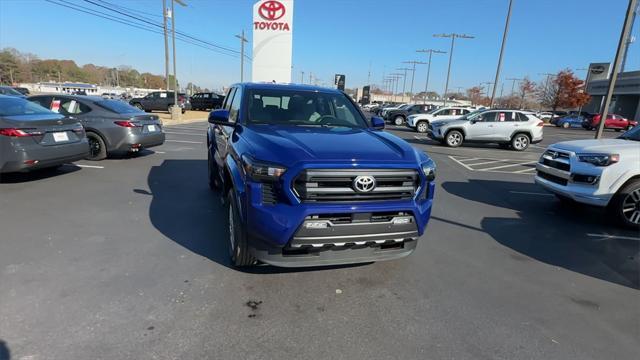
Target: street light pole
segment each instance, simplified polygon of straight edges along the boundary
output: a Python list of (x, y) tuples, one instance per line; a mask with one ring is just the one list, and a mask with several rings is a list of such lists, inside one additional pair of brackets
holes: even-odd
[(416, 65), (420, 64), (420, 65), (424, 64), (428, 64), (425, 62), (417, 61), (413, 60), (415, 61), (405, 61), (402, 63), (412, 64), (413, 66), (411, 72), (412, 70), (412, 75), (410, 89), (410, 93), (411, 97), (413, 97), (414, 83), (415, 73), (416, 69)]
[(403, 76), (403, 80), (402, 95), (404, 97), (406, 93), (406, 85), (407, 71), (409, 71), (412, 69), (408, 68), (398, 68), (395, 70), (400, 70), (405, 72), (403, 74), (399, 74)]
[(166, 91), (169, 91), (169, 55), (167, 27), (167, 14), (168, 8), (167, 10), (166, 0), (162, 0), (163, 8), (163, 22), (164, 36), (165, 58), (165, 75)]
[(630, 29), (632, 25), (633, 14), (638, 4), (638, 0), (629, 0), (629, 3), (619, 41), (617, 50), (614, 61), (614, 65), (607, 91), (605, 99), (604, 106), (601, 110), (601, 114), (600, 121), (597, 132), (595, 136), (595, 140), (601, 138), (604, 128), (611, 100), (624, 54), (624, 44), (626, 43), (630, 33)]
[(461, 38), (472, 39), (475, 37), (464, 34), (451, 33), (449, 34), (435, 34), (432, 36), (436, 37), (447, 38), (451, 38), (451, 42), (449, 62), (448, 66), (447, 75), (443, 97), (443, 106), (446, 106), (446, 95), (448, 91), (448, 88), (450, 77), (451, 68), (453, 52), (456, 37), (457, 38)]
[(424, 49), (420, 50), (416, 50), (416, 52), (429, 53), (428, 61), (428, 65), (426, 81), (425, 90), (425, 101), (426, 103), (427, 92), (428, 94), (428, 89), (430, 74), (430, 70), (432, 58), (432, 54), (434, 53), (441, 54), (446, 54), (446, 52), (432, 49)]
[[(580, 69), (576, 69), (576, 71), (586, 71), (587, 73), (584, 84), (583, 88), (583, 92), (586, 93), (587, 93), (587, 86), (589, 82), (591, 73), (590, 68), (578, 68)], [(578, 109), (578, 117), (581, 114), (583, 105), (580, 105)]]
[[(503, 56), (507, 38), (509, 27), (512, 10), (513, 0), (509, 0), (508, 12), (505, 24), (500, 52), (499, 59), (496, 71), (496, 75), (495, 77), (494, 84), (498, 84), (501, 69), (502, 65)], [(493, 107), (496, 91), (496, 86), (494, 86), (492, 92), (490, 104), (490, 108)]]

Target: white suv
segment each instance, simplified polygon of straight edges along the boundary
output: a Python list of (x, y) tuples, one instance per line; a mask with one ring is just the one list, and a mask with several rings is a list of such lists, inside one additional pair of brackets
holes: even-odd
[(458, 147), (464, 142), (497, 143), (503, 148), (511, 148), (517, 151), (524, 151), (530, 144), (539, 142), (543, 140), (543, 129), (544, 123), (532, 113), (523, 111), (490, 109), (471, 113), (458, 119), (445, 121), (435, 120), (429, 124), (429, 137), (451, 147)]
[(640, 230), (640, 126), (625, 133), (617, 139), (581, 140), (562, 142), (551, 145), (538, 161), (535, 182), (556, 195), (562, 200), (569, 200), (601, 207), (606, 207), (623, 224)]
[(473, 110), (461, 107), (444, 107), (422, 114), (409, 115), (406, 122), (406, 126), (412, 128), (421, 133), (426, 133), (428, 130), (428, 126), (431, 121), (438, 120), (451, 120), (459, 118), (470, 113)]

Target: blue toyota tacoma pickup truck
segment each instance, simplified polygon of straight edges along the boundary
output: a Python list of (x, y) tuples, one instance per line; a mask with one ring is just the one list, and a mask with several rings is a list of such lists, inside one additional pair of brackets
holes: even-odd
[(234, 266), (252, 265), (259, 261), (276, 266), (289, 267), (329, 265), (388, 260), (404, 257), (413, 251), (429, 220), (434, 194), (435, 164), (426, 154), (415, 149), (402, 139), (383, 131), (384, 121), (378, 117), (368, 120), (348, 96), (337, 90), (302, 85), (244, 83), (231, 86), (221, 109), (212, 111), (209, 116), (208, 141), (208, 178), (211, 188), (221, 193), (227, 205), (231, 260)]

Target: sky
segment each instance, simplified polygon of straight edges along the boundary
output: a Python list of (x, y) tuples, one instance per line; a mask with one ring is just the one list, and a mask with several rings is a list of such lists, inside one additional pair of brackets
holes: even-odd
[[(326, 85), (332, 84), (334, 73), (346, 74), (346, 87), (382, 83), (383, 76), (406, 66), (403, 61), (426, 61), (426, 54), (415, 53), (417, 49), (430, 48), (450, 52), (450, 39), (434, 38), (433, 34), (456, 32), (472, 35), (475, 39), (457, 39), (453, 55), (449, 89), (465, 89), (494, 79), (509, 0), (295, 0), (293, 27), (293, 80), (298, 83), (304, 70), (306, 83), (310, 71)], [(512, 18), (504, 56), (501, 81), (507, 94), (512, 83), (503, 79), (528, 77), (536, 82), (544, 79), (543, 73), (554, 73), (566, 68), (574, 70), (579, 77), (586, 77), (585, 69), (590, 62), (613, 62), (628, 0), (514, 0)], [(88, 63), (106, 66), (130, 65), (142, 72), (164, 74), (164, 45), (163, 36), (96, 17), (41, 0), (0, 0), (0, 48), (11, 47), (47, 58), (70, 59), (81, 65)], [(234, 36), (244, 29), (249, 40), (247, 54), (251, 57), (252, 7), (254, 0), (184, 0), (189, 6), (176, 9), (176, 29), (222, 47), (240, 50), (240, 42)], [(237, 55), (226, 55), (177, 41), (177, 77), (183, 85), (189, 82), (216, 89), (240, 80), (240, 61)], [(132, 14), (141, 15), (158, 22), (162, 21), (162, 0), (104, 0), (133, 10)], [(429, 90), (443, 93), (449, 54), (433, 56)], [(633, 32), (638, 41), (630, 46), (626, 70), (640, 70), (640, 15)], [(414, 92), (424, 91), (427, 67), (418, 64), (414, 81)], [(95, 8), (84, 0), (56, 0)], [(245, 78), (250, 78), (251, 63), (245, 63)], [(405, 88), (409, 91), (410, 75)]]

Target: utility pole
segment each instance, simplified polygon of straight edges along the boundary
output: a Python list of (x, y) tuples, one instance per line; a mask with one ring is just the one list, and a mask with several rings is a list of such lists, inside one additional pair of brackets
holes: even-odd
[[(487, 84), (487, 96), (488, 96), (490, 92), (491, 86), (494, 83), (490, 82), (484, 82), (480, 83), (482, 87), (483, 84)], [(495, 90), (495, 85), (494, 88)]]
[(166, 91), (169, 91), (169, 57), (168, 38), (167, 17), (168, 9), (166, 4), (166, 0), (162, 0), (163, 10), (163, 22), (164, 36), (165, 58), (165, 75)]
[(304, 84), (304, 76), (305, 72), (303, 71), (301, 71), (301, 84)]
[[(587, 93), (587, 86), (589, 82), (591, 73), (590, 69), (584, 68), (578, 68), (580, 69), (576, 69), (576, 71), (586, 71), (587, 73), (584, 84), (583, 88), (583, 92), (586, 93)], [(581, 111), (582, 113), (582, 107), (584, 106), (580, 105), (578, 109), (578, 116), (580, 116)]]
[(448, 92), (448, 88), (450, 77), (451, 68), (453, 52), (454, 48), (455, 40), (457, 38), (472, 39), (475, 37), (469, 35), (463, 34), (452, 33), (448, 34), (434, 34), (433, 37), (447, 38), (451, 38), (451, 45), (449, 55), (450, 55), (449, 60), (447, 75), (443, 97), (444, 103), (443, 101), (443, 106), (446, 106), (446, 93)]
[[(500, 52), (496, 73), (494, 84), (498, 84), (501, 69), (502, 65), (503, 56), (507, 38), (509, 27), (512, 10), (513, 0), (509, 0), (508, 12), (505, 24)], [(493, 89), (490, 102), (490, 108), (493, 107), (496, 90), (496, 86), (494, 86)]]
[(444, 54), (447, 52), (431, 49), (423, 49), (421, 50), (416, 50), (416, 52), (427, 53), (429, 53), (428, 58), (428, 65), (426, 81), (425, 90), (425, 102), (426, 104), (427, 92), (428, 94), (428, 89), (430, 74), (430, 70), (432, 58), (432, 54), (434, 53), (439, 54)]
[[(620, 72), (624, 72), (626, 63), (626, 58), (627, 60), (629, 46), (635, 41), (635, 37), (631, 34), (625, 42), (624, 56), (623, 57)], [(634, 33), (633, 32), (633, 28), (635, 21), (637, 13), (640, 12), (640, 5), (636, 4), (635, 10), (633, 12), (631, 23), (631, 27), (629, 31), (630, 34)]]
[(179, 120), (180, 116), (178, 111), (178, 107), (177, 70), (176, 55), (175, 36), (176, 22), (175, 5), (176, 1), (180, 6), (187, 6), (182, 0), (171, 0), (171, 22), (172, 38), (173, 72), (174, 102), (173, 109), (171, 113), (173, 120)]
[(242, 30), (241, 35), (235, 35), (236, 38), (240, 39), (241, 43), (241, 49), (240, 70), (240, 82), (244, 82), (244, 56), (245, 58), (244, 52), (244, 48), (245, 50), (244, 44), (249, 41), (245, 38), (244, 31), (245, 30)]
[(414, 82), (416, 67), (417, 64), (428, 64), (425, 62), (417, 61), (413, 60), (415, 61), (405, 61), (402, 63), (411, 64), (413, 65), (411, 72), (412, 71), (411, 83), (410, 88), (410, 96), (413, 97), (414, 83)]
[(367, 81), (367, 85), (370, 85), (371, 71), (371, 62), (370, 60), (369, 67)]
[(392, 77), (394, 82), (393, 89), (393, 95), (394, 103), (396, 100), (396, 95), (398, 91), (399, 79), (404, 75), (400, 73), (393, 73), (389, 75), (393, 76)]
[(510, 96), (514, 96), (515, 92), (515, 85), (516, 81), (521, 81), (525, 79), (519, 78), (508, 78), (504, 80), (511, 81), (512, 81), (512, 85), (511, 92)]
[(404, 71), (404, 73), (400, 75), (404, 76), (403, 77), (403, 81), (402, 96), (404, 97), (406, 93), (406, 85), (407, 71), (411, 71), (413, 69), (407, 68), (397, 68), (396, 70)]
[(624, 45), (627, 41), (629, 37), (632, 24), (633, 15), (638, 4), (638, 0), (629, 0), (629, 3), (620, 37), (616, 54), (614, 61), (614, 65), (607, 91), (603, 107), (601, 110), (601, 117), (597, 132), (595, 136), (595, 140), (601, 138), (604, 128), (613, 93), (624, 54)]
[[(548, 91), (549, 84), (550, 80), (551, 77), (556, 75), (557, 74), (547, 73), (538, 73), (538, 75), (541, 75), (546, 76), (545, 85), (545, 92)], [(542, 110), (542, 101), (540, 104), (540, 110)], [(553, 113), (551, 116), (553, 117)]]

